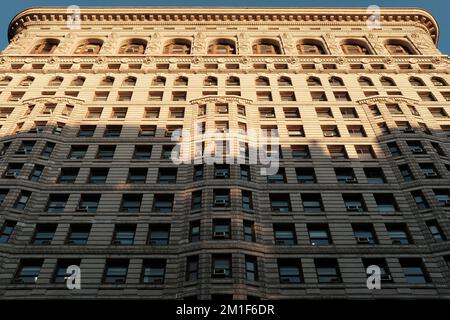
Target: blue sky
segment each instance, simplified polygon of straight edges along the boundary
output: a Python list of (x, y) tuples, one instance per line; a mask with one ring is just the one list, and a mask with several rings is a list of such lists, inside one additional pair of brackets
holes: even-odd
[(366, 7), (370, 5), (377, 5), (381, 7), (421, 7), (431, 12), (440, 25), (440, 34), (438, 47), (444, 54), (450, 54), (450, 20), (448, 16), (450, 12), (450, 0), (371, 0), (367, 1), (361, 0), (281, 0), (274, 1), (262, 0), (227, 0), (226, 2), (214, 0), (124, 0), (16, 0), (12, 2), (5, 0), (0, 2), (0, 48), (4, 48), (7, 44), (7, 28), (10, 21), (17, 13), (28, 7), (45, 6), (66, 6), (70, 5), (89, 6), (241, 6), (290, 7)]

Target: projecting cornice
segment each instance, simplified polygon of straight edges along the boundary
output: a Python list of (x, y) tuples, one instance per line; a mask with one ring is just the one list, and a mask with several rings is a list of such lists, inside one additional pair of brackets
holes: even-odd
[[(147, 22), (155, 24), (175, 23), (204, 24), (212, 23), (217, 24), (251, 24), (255, 25), (272, 23), (301, 24), (313, 23), (322, 24), (346, 23), (360, 25), (364, 24), (370, 15), (366, 8), (232, 8), (228, 7), (194, 8), (140, 7), (87, 7), (81, 9), (80, 18), (82, 23), (94, 24), (108, 24), (135, 25)], [(9, 25), (8, 36), (11, 40), (20, 30), (29, 25), (48, 25), (52, 24), (61, 25), (65, 24), (70, 14), (65, 7), (38, 7), (24, 10), (15, 16)], [(381, 10), (381, 23), (392, 23), (418, 25), (428, 32), (436, 44), (438, 40), (438, 25), (432, 15), (423, 9), (415, 8), (390, 8)]]

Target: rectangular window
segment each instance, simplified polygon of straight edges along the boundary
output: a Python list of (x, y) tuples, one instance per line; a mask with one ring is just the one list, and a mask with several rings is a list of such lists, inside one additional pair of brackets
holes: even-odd
[(279, 212), (283, 213), (292, 211), (291, 205), (290, 198), (289, 194), (269, 194), (270, 202), (272, 211)]
[(302, 283), (303, 279), (301, 263), (301, 259), (278, 259), (277, 262), (279, 274), (280, 283), (285, 284), (291, 284)]
[(394, 224), (386, 224), (386, 229), (393, 245), (405, 245), (412, 243), (412, 241), (406, 224), (396, 223)]
[(186, 260), (186, 281), (194, 281), (198, 279), (199, 265), (199, 257), (200, 256), (197, 255), (193, 256), (188, 256)]
[(366, 245), (368, 244), (373, 245), (378, 243), (376, 236), (375, 231), (372, 225), (370, 224), (352, 224), (353, 231), (356, 242), (361, 245)]
[(243, 190), (241, 191), (242, 199), (242, 208), (245, 210), (253, 210), (253, 202), (252, 193), (251, 191)]
[(72, 224), (70, 225), (69, 234), (67, 240), (67, 244), (72, 245), (83, 245), (87, 244), (91, 228), (91, 224)]
[(68, 194), (51, 194), (49, 197), (47, 205), (47, 209), (46, 211), (50, 213), (63, 213), (69, 196)]
[(321, 196), (320, 194), (302, 194), (301, 196), (303, 204), (303, 208), (305, 213), (319, 213), (323, 211), (324, 210), (322, 201)]
[(243, 221), (244, 233), (244, 241), (253, 242), (257, 241), (256, 240), (256, 237), (254, 223), (253, 221), (245, 220)]
[(431, 282), (429, 277), (426, 271), (425, 266), (422, 260), (417, 258), (418, 259), (410, 258), (402, 258), (404, 259), (399, 259), (399, 261), (403, 270), (407, 283), (412, 284), (422, 284), (426, 283)]
[(106, 182), (109, 171), (109, 169), (107, 168), (91, 168), (90, 170), (90, 174), (88, 179), (88, 183), (97, 184), (103, 184)]
[(96, 158), (98, 159), (107, 160), (111, 160), (113, 159), (116, 147), (115, 145), (100, 145), (98, 148), (98, 150)]
[(112, 244), (115, 245), (133, 245), (136, 231), (136, 225), (130, 224), (128, 225), (116, 225), (114, 231), (114, 235), (112, 240)]
[(61, 170), (60, 174), (58, 178), (58, 183), (67, 184), (71, 184), (75, 183), (77, 177), (79, 172), (79, 168), (61, 168)]
[(66, 284), (68, 277), (70, 277), (71, 273), (68, 273), (67, 270), (68, 267), (73, 265), (78, 266), (80, 266), (82, 260), (78, 259), (58, 259), (56, 265), (56, 266), (53, 277), (52, 282), (56, 284)]
[(107, 125), (104, 132), (104, 137), (108, 137), (112, 138), (116, 137), (120, 137), (121, 132), (122, 130), (122, 126), (120, 125)]
[(35, 231), (31, 244), (38, 245), (50, 245), (52, 240), (53, 240), (56, 230), (57, 226), (56, 224), (37, 224), (35, 230)]
[(32, 193), (30, 191), (22, 190), (21, 191), (18, 197), (14, 206), (15, 209), (20, 210), (24, 210), (30, 198)]
[(339, 268), (337, 259), (315, 259), (314, 262), (316, 267), (316, 271), (319, 283), (338, 283), (342, 282)]
[(125, 284), (128, 270), (129, 261), (124, 259), (107, 259), (105, 266), (104, 274), (103, 279), (103, 283), (110, 284)]
[(215, 189), (214, 192), (214, 201), (213, 206), (216, 207), (229, 207), (230, 205), (230, 191), (225, 189)]
[(150, 145), (135, 145), (133, 156), (133, 159), (138, 160), (150, 160), (152, 151), (152, 146)]
[(96, 126), (94, 125), (81, 125), (79, 130), (78, 133), (78, 137), (93, 137), (94, 133), (96, 129)]
[(278, 245), (293, 245), (297, 244), (297, 241), (295, 229), (295, 225), (293, 224), (274, 224), (273, 227), (275, 244)]
[(140, 210), (142, 199), (142, 194), (124, 194), (122, 197), (122, 201), (120, 209), (120, 211), (125, 212), (132, 213), (136, 213), (140, 212)]
[(309, 235), (311, 245), (315, 246), (319, 246), (328, 245), (332, 244), (332, 241), (329, 229), (327, 224), (307, 224), (307, 227)]
[(257, 281), (259, 280), (258, 271), (257, 261), (257, 257), (253, 256), (246, 255), (245, 258), (245, 264), (246, 280), (249, 281)]
[(16, 225), (16, 221), (6, 220), (0, 230), (0, 243), (8, 243), (11, 238), (12, 235), (15, 227)]
[(231, 239), (231, 221), (228, 219), (214, 219), (213, 222), (213, 238), (214, 240), (227, 239)]
[(130, 168), (129, 171), (128, 175), (127, 182), (128, 183), (145, 184), (148, 171), (148, 169), (146, 168)]
[(173, 210), (174, 199), (174, 195), (172, 194), (155, 194), (154, 196), (153, 207), (153, 211), (156, 212), (165, 213), (172, 212)]
[(153, 245), (168, 245), (169, 243), (170, 231), (170, 225), (168, 224), (154, 224), (149, 226), (149, 229), (148, 244)]
[(212, 277), (215, 278), (231, 278), (232, 274), (231, 263), (231, 255), (222, 255), (216, 254), (212, 256)]
[(166, 260), (160, 259), (145, 259), (143, 262), (142, 278), (142, 282), (146, 284), (162, 284), (164, 283), (166, 264)]
[(190, 222), (189, 235), (189, 241), (192, 242), (196, 242), (200, 240), (200, 220), (195, 220), (197, 221), (192, 221)]
[(19, 267), (15, 275), (13, 282), (16, 283), (33, 284), (37, 282), (43, 262), (43, 259), (24, 259), (19, 262)]
[(87, 145), (72, 145), (69, 153), (68, 158), (72, 160), (79, 160), (83, 159), (87, 151), (88, 147)]

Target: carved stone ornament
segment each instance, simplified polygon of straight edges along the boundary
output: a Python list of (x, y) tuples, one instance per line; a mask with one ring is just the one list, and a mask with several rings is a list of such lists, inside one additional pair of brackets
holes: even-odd
[(364, 104), (369, 105), (376, 103), (385, 103), (389, 104), (402, 102), (405, 103), (414, 105), (419, 103), (419, 101), (415, 99), (408, 98), (403, 96), (372, 96), (374, 97), (363, 98), (365, 99), (357, 100), (356, 102), (362, 105)]
[(160, 52), (162, 38), (160, 33), (156, 32), (151, 36), (151, 38), (150, 43), (146, 51), (146, 53), (155, 54)]
[(85, 102), (83, 99), (71, 97), (63, 96), (58, 97), (58, 96), (49, 97), (45, 96), (39, 96), (41, 97), (36, 97), (28, 99), (21, 101), (26, 105), (36, 105), (48, 103), (58, 104), (61, 103), (69, 104), (73, 105), (82, 104)]
[(114, 54), (117, 49), (118, 41), (118, 36), (117, 34), (113, 32), (114, 33), (109, 34), (105, 42), (102, 47), (101, 52), (101, 53), (106, 54)]
[(205, 53), (206, 43), (206, 37), (204, 33), (203, 32), (199, 32), (195, 35), (194, 39), (193, 52), (196, 53), (202, 54)]
[(234, 96), (230, 95), (226, 96), (217, 96), (213, 95), (215, 96), (207, 96), (200, 98), (191, 100), (190, 103), (193, 104), (215, 103), (224, 103), (235, 102), (241, 104), (252, 104), (253, 100), (240, 97), (241, 96)]

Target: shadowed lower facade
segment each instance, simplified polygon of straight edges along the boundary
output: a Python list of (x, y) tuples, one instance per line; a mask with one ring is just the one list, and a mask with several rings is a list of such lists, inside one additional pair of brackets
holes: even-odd
[[(31, 8), (20, 13), (12, 20), (8, 32), (10, 43), (0, 57), (0, 299), (30, 298), (211, 299), (374, 298), (449, 298), (450, 270), (450, 189), (450, 85), (448, 56), (437, 50), (438, 25), (431, 15), (422, 9), (382, 9), (375, 25), (365, 9), (260, 8), (113, 8), (83, 8), (73, 15), (64, 8)], [(262, 163), (251, 163), (249, 155), (256, 150), (279, 158), (277, 174), (262, 175)], [(170, 136), (181, 128), (189, 146), (184, 150), (188, 160), (179, 165), (170, 158), (177, 143)], [(372, 264), (381, 268), (381, 290), (368, 290), (366, 268)], [(81, 289), (66, 289), (67, 267), (73, 265), (81, 267)], [(235, 161), (207, 163), (206, 155), (222, 149)], [(264, 147), (250, 143), (249, 132), (268, 132)], [(190, 142), (186, 132), (199, 134)]]

